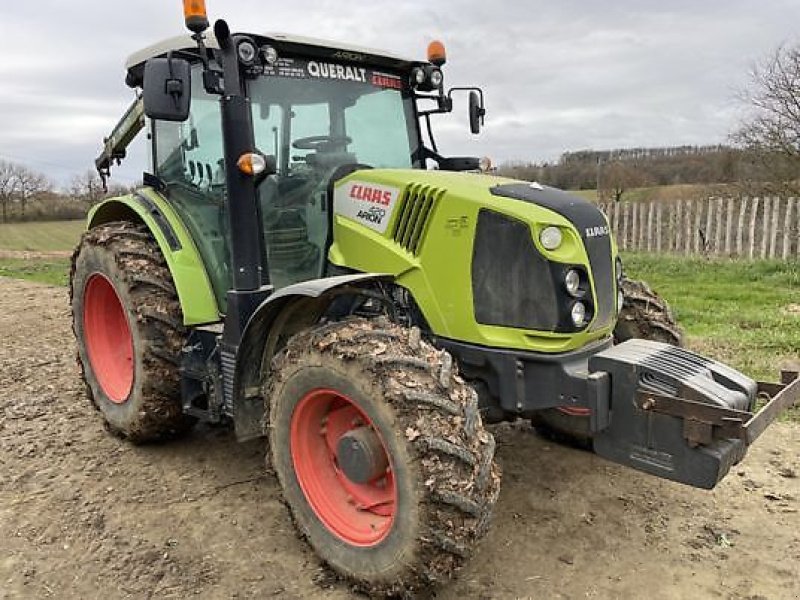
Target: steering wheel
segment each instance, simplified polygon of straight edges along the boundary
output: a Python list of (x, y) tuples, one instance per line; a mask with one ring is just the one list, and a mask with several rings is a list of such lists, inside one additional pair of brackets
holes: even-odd
[(352, 142), (352, 138), (345, 136), (317, 135), (297, 139), (292, 144), (292, 148), (303, 150), (310, 150), (316, 152), (325, 152), (330, 151), (339, 146), (346, 145)]

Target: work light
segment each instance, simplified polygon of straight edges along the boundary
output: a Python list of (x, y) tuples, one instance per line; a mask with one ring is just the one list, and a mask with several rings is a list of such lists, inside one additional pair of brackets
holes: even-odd
[(571, 316), (573, 324), (577, 327), (581, 327), (584, 326), (586, 318), (586, 306), (582, 302), (578, 301), (573, 306), (571, 310)]
[(576, 297), (580, 296), (580, 286), (581, 280), (580, 275), (578, 271), (574, 269), (570, 269), (566, 274), (565, 279), (565, 286), (567, 291), (571, 296)]

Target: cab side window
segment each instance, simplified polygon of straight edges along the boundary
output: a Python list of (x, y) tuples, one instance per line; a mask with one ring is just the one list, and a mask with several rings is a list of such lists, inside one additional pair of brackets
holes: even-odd
[(154, 121), (154, 172), (166, 184), (171, 202), (176, 205), (202, 256), (220, 307), (224, 310), (227, 290), (232, 286), (229, 265), (229, 235), (226, 215), (224, 157), (220, 104), (219, 97), (207, 94), (203, 88), (200, 69), (196, 65), (192, 72), (192, 100), (189, 120), (181, 123)]

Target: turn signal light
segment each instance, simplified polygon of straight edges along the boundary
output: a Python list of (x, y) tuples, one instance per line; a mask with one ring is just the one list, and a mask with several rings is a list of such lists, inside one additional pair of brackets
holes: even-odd
[(186, 25), (189, 30), (195, 33), (200, 33), (204, 31), (209, 27), (209, 23), (205, 4), (205, 0), (184, 0), (184, 12)]
[(438, 40), (433, 40), (428, 47), (428, 61), (433, 64), (439, 67), (443, 66), (446, 62), (446, 51), (442, 42)]
[(255, 153), (245, 153), (237, 160), (237, 166), (242, 173), (252, 176), (262, 174), (266, 169), (267, 165), (266, 160), (262, 155)]

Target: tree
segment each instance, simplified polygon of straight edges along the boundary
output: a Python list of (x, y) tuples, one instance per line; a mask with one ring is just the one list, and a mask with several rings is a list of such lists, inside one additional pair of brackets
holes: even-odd
[(4, 161), (0, 161), (0, 205), (2, 208), (2, 220), (5, 224), (8, 220), (9, 208), (17, 190), (18, 184), (17, 173), (18, 165)]
[(621, 201), (623, 194), (629, 189), (645, 185), (646, 179), (636, 164), (620, 160), (606, 164), (600, 163), (598, 166), (598, 196), (603, 199), (610, 197), (616, 202)]
[(81, 175), (76, 175), (71, 181), (69, 188), (69, 194), (73, 199), (81, 201), (91, 205), (103, 199), (106, 195), (102, 182), (96, 171), (92, 169), (89, 169)]
[(750, 159), (751, 177), (777, 185), (788, 191), (798, 189), (798, 177), (800, 173), (800, 45), (790, 47), (781, 46), (752, 69), (750, 75), (750, 87), (742, 92), (741, 97), (750, 114), (739, 129), (732, 134), (732, 139), (748, 152)]
[(26, 206), (29, 200), (44, 192), (51, 190), (52, 186), (45, 175), (21, 166), (17, 170), (17, 186), (16, 195), (20, 205), (22, 219), (25, 219), (25, 214)]

